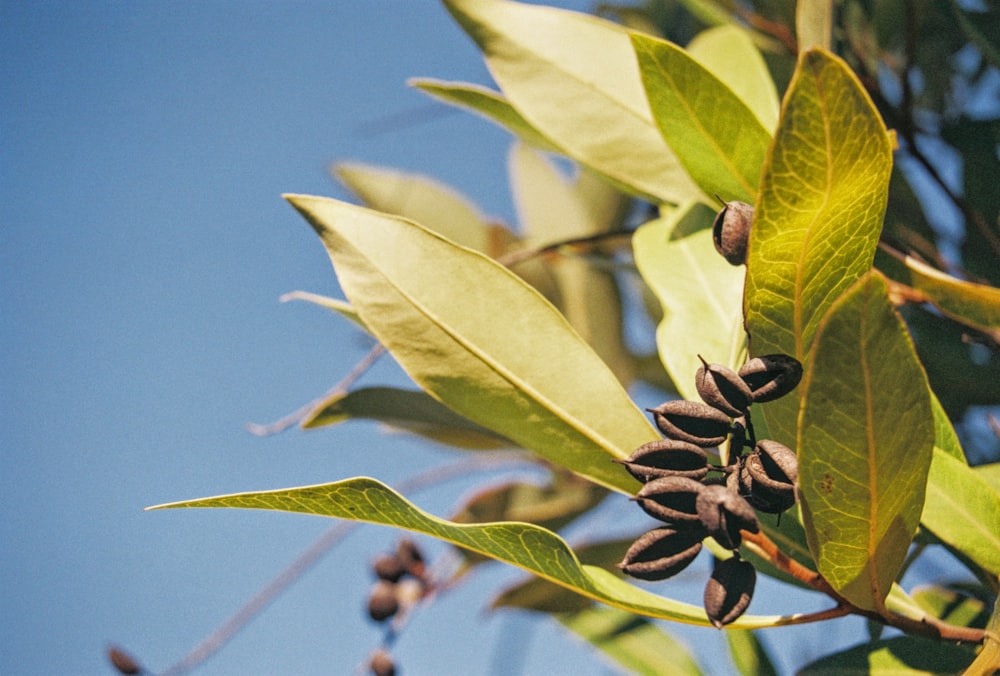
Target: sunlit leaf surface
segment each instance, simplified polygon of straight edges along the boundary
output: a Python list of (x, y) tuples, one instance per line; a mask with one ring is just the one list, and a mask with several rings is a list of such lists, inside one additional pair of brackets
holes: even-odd
[(971, 649), (915, 637), (901, 636), (860, 645), (845, 651), (816, 660), (797, 671), (798, 676), (854, 676), (861, 674), (880, 676), (957, 674), (962, 672), (971, 661), (974, 654)]
[(921, 515), (934, 438), (934, 424), (928, 384), (904, 325), (888, 301), (886, 280), (875, 271), (858, 282), (838, 300), (819, 329), (810, 359), (810, 368), (802, 382), (803, 404), (798, 434), (799, 485), (807, 537), (819, 570), (835, 589), (857, 606), (879, 612), (904, 560)]
[(747, 105), (725, 84), (681, 48), (669, 42), (633, 32), (631, 37), (654, 118), (665, 140), (702, 192), (708, 195), (718, 195), (724, 200), (754, 201), (771, 135)]
[(659, 202), (679, 203), (698, 194), (697, 189), (662, 138), (652, 118), (627, 32), (616, 24), (586, 15), (553, 8), (496, 0), (445, 0), (445, 5), (483, 51), (487, 64), (507, 100), (528, 123), (570, 156), (633, 192)]
[[(383, 484), (368, 478), (355, 478), (329, 484), (272, 491), (236, 494), (161, 505), (151, 509), (190, 507), (218, 507), (274, 510), (326, 516), (392, 526), (431, 536), (513, 565), (595, 600), (642, 615), (704, 626), (711, 626), (702, 608), (653, 594), (629, 583), (602, 568), (581, 564), (567, 543), (550, 531), (528, 523), (457, 524), (433, 516), (417, 508)], [(744, 616), (729, 626), (736, 628), (756, 628), (794, 622), (795, 616)]]
[(609, 488), (632, 494), (636, 481), (610, 459), (627, 456), (636, 447), (659, 436), (611, 372), (549, 303), (511, 272), (481, 254), (461, 247), (409, 221), (333, 200), (306, 196), (288, 196), (289, 201), (308, 219), (326, 245), (343, 290), (362, 321), (424, 390), (463, 416), (552, 461)]

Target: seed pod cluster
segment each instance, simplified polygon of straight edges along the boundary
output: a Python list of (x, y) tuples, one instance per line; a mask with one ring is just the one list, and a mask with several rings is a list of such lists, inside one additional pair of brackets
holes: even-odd
[(401, 539), (394, 553), (377, 556), (371, 567), (376, 579), (369, 593), (367, 608), (369, 616), (376, 622), (383, 622), (393, 617), (401, 610), (411, 606), (428, 593), (430, 584), (422, 554), (413, 541), (408, 539)]
[[(803, 366), (789, 355), (777, 354), (752, 358), (739, 371), (703, 360), (694, 380), (701, 402), (674, 400), (648, 410), (665, 438), (644, 444), (619, 463), (643, 485), (633, 498), (642, 510), (665, 525), (641, 535), (629, 548), (618, 568), (634, 578), (653, 581), (666, 579), (680, 573), (697, 557), (707, 536), (734, 554), (725, 560), (718, 560), (705, 589), (704, 606), (711, 623), (720, 628), (741, 616), (749, 604), (756, 581), (754, 566), (740, 557), (742, 534), (759, 532), (758, 512), (778, 514), (795, 505), (798, 468), (796, 453), (777, 441), (755, 438), (751, 417), (751, 405), (776, 399), (792, 391), (801, 379)], [(711, 465), (709, 451), (729, 439), (730, 456), (726, 466)]]

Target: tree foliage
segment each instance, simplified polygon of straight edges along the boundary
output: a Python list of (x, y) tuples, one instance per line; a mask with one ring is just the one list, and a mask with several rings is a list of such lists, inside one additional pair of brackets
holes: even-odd
[[(804, 377), (795, 394), (762, 406), (757, 430), (797, 451), (798, 507), (744, 535), (749, 558), (762, 574), (827, 595), (830, 609), (816, 614), (789, 607), (779, 616), (744, 615), (730, 626), (733, 660), (748, 673), (767, 673), (769, 657), (752, 634), (738, 631), (826, 620), (853, 613), (904, 632), (814, 660), (801, 673), (835, 673), (847, 669), (988, 673), (1000, 663), (996, 603), (1000, 565), (1000, 493), (996, 439), (967, 431), (1000, 402), (999, 106), (980, 103), (997, 90), (1000, 14), (950, 2), (805, 2), (690, 0), (597, 8), (602, 18), (502, 0), (444, 0), (449, 11), (480, 48), (499, 90), (420, 78), (412, 84), (437, 99), (473, 112), (509, 130), (516, 140), (508, 158), (520, 227), (510, 230), (484, 220), (463, 197), (427, 178), (384, 168), (344, 164), (334, 172), (367, 206), (304, 195), (286, 195), (326, 246), (346, 301), (297, 294), (346, 316), (382, 345), (413, 380), (414, 390), (380, 387), (343, 391), (317, 401), (297, 422), (312, 428), (371, 417), (460, 450), (515, 449), (529, 453), (552, 477), (544, 489), (517, 484), (479, 493), (447, 519), (430, 515), (375, 479), (349, 478), (330, 484), (191, 500), (160, 507), (231, 507), (301, 512), (388, 525), (435, 537), (464, 549), (470, 566), (489, 557), (522, 568), (537, 577), (499, 595), (496, 604), (547, 613), (631, 671), (657, 674), (665, 653), (687, 673), (700, 673), (696, 658), (682, 665), (674, 639), (649, 617), (709, 626), (704, 609), (671, 598), (670, 585), (636, 585), (615, 570), (633, 534), (608, 532), (573, 550), (558, 532), (611, 494), (633, 495), (640, 485), (616, 460), (660, 436), (631, 393), (639, 382), (670, 395), (697, 400), (693, 377), (701, 355), (736, 369), (752, 356), (783, 352), (804, 364)], [(755, 207), (745, 266), (731, 266), (714, 250), (712, 226), (721, 201), (745, 200)], [(901, 586), (902, 575), (926, 552), (942, 547), (965, 574)], [(635, 353), (623, 335), (640, 313), (656, 324), (657, 355)], [(943, 227), (939, 213), (946, 206), (959, 215), (961, 235)], [(548, 156), (571, 159), (577, 170), (567, 177)], [(961, 168), (962, 181), (952, 183), (946, 158)]]

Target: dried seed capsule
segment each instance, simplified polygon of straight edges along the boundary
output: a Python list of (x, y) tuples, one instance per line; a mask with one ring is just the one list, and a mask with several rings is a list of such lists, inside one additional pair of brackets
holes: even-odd
[(704, 402), (734, 418), (744, 416), (753, 401), (752, 393), (747, 385), (736, 372), (729, 368), (720, 364), (709, 364), (699, 355), (703, 365), (696, 373), (696, 390)]
[(373, 676), (395, 676), (396, 670), (394, 662), (390, 654), (385, 649), (377, 649), (371, 656), (369, 663), (369, 668)]
[(696, 499), (696, 508), (700, 522), (707, 532), (724, 548), (734, 550), (738, 548), (741, 542), (740, 530), (745, 530), (755, 533), (759, 531), (759, 524), (753, 509), (744, 498), (730, 490), (724, 485), (710, 485), (701, 490)]
[(750, 563), (735, 556), (729, 559), (716, 561), (712, 574), (706, 585), (704, 593), (704, 607), (707, 615), (714, 626), (719, 629), (740, 617), (748, 607), (754, 590), (756, 579), (756, 571)]
[(396, 585), (394, 583), (384, 580), (378, 580), (373, 586), (369, 594), (368, 607), (369, 616), (375, 621), (380, 622), (387, 620), (398, 612), (399, 608)]
[(732, 265), (743, 265), (746, 261), (747, 245), (754, 214), (754, 209), (750, 204), (740, 201), (726, 202), (724, 207), (717, 215), (713, 224), (713, 240), (717, 251)]
[(754, 402), (767, 402), (779, 398), (792, 391), (798, 384), (802, 376), (802, 364), (792, 356), (783, 354), (772, 354), (752, 358), (739, 370), (738, 375), (744, 380), (751, 390)]
[(407, 572), (404, 562), (397, 556), (389, 554), (383, 554), (376, 558), (372, 566), (373, 571), (378, 578), (392, 582), (397, 582)]
[(114, 668), (121, 674), (128, 676), (136, 675), (142, 673), (143, 669), (133, 656), (117, 647), (113, 646), (108, 649), (108, 658)]
[(419, 579), (424, 580), (426, 573), (426, 567), (422, 553), (414, 541), (408, 538), (403, 538), (398, 541), (396, 556), (404, 564), (407, 573)]
[(710, 447), (719, 445), (725, 440), (730, 431), (731, 426), (729, 416), (704, 403), (680, 400), (672, 400), (648, 411), (654, 414), (654, 419), (657, 426), (664, 435), (670, 438), (695, 444), (702, 447)]
[(696, 505), (697, 494), (705, 488), (700, 482), (686, 477), (668, 476), (648, 481), (637, 494), (635, 499), (643, 510), (651, 516), (673, 526), (678, 529), (689, 529), (697, 526), (699, 522)]
[(780, 443), (770, 440), (761, 440), (753, 452), (746, 459), (741, 482), (747, 501), (756, 509), (766, 513), (779, 514), (795, 505), (795, 481), (797, 481), (797, 460), (795, 453)]
[(685, 569), (696, 557), (702, 548), (702, 540), (707, 534), (701, 529), (687, 530), (677, 530), (669, 528), (657, 528), (642, 535), (631, 545), (618, 567), (629, 576), (650, 581), (662, 580), (673, 576)]
[(703, 449), (691, 443), (669, 439), (661, 439), (644, 444), (638, 448), (625, 460), (614, 460), (624, 465), (631, 475), (644, 483), (652, 479), (665, 476), (683, 476), (694, 479), (702, 479), (708, 472), (707, 455)]

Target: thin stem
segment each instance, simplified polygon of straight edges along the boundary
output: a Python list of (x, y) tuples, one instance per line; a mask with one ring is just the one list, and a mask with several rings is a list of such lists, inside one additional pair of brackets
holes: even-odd
[(497, 262), (509, 268), (537, 257), (557, 252), (561, 249), (568, 247), (578, 247), (586, 249), (598, 244), (606, 243), (618, 239), (630, 240), (633, 234), (629, 231), (617, 231), (565, 239), (539, 247), (530, 248), (512, 252), (498, 258)]
[(253, 423), (248, 423), (247, 428), (250, 433), (259, 436), (267, 436), (281, 432), (294, 425), (298, 424), (321, 404), (337, 394), (343, 394), (386, 352), (386, 348), (380, 343), (374, 346), (352, 369), (344, 378), (324, 394), (289, 414), (272, 423), (264, 425)]

